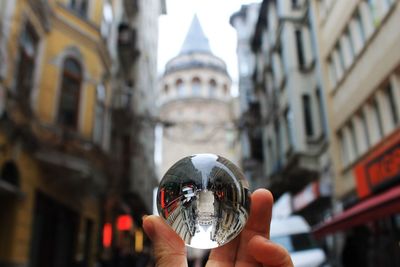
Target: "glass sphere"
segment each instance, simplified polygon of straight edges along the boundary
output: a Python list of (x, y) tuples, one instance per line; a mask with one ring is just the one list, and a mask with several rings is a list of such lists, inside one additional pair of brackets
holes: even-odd
[(248, 184), (239, 168), (223, 157), (212, 154), (197, 154), (182, 159), (173, 165), (166, 173), (160, 183), (157, 195), (157, 206), (160, 216), (172, 227), (188, 246), (196, 248), (209, 249), (223, 245), (235, 238), (245, 226), (250, 212), (250, 192), (248, 188)]

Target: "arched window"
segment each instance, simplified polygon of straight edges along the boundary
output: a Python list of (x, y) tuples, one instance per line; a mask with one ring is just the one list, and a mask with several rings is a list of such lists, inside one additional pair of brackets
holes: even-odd
[(192, 83), (192, 94), (195, 96), (199, 96), (201, 93), (201, 83), (199, 78), (198, 77), (194, 77), (196, 78), (193, 78)]
[(179, 78), (176, 82), (176, 84), (177, 92), (178, 96), (183, 96), (184, 94), (184, 84), (182, 80), (180, 79)]
[(70, 128), (76, 129), (77, 127), (79, 110), (80, 90), (81, 85), (82, 81), (82, 70), (81, 66), (78, 61), (72, 58), (68, 58), (64, 60), (63, 68), (62, 77), (60, 98), (59, 102), (58, 117), (58, 122), (61, 124)]
[(214, 97), (216, 94), (216, 89), (217, 85), (215, 80), (213, 79), (211, 79), (209, 83), (209, 95), (210, 97)]

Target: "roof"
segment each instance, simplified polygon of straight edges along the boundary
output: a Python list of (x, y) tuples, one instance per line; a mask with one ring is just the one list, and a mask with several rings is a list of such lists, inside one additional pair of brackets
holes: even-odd
[(208, 40), (204, 33), (204, 32), (200, 24), (200, 22), (196, 14), (195, 14), (192, 21), (189, 29), (183, 44), (181, 48), (180, 54), (184, 54), (196, 52), (202, 52), (212, 54)]

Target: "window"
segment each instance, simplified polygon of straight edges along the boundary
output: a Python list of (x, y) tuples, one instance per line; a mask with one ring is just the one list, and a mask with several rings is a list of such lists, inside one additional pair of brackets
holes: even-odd
[(311, 99), (309, 95), (304, 95), (302, 96), (303, 104), (303, 111), (305, 126), (306, 135), (309, 137), (313, 136), (314, 135), (314, 131), (312, 119), (312, 114)]
[(305, 60), (303, 43), (302, 38), (302, 32), (300, 29), (296, 29), (295, 31), (296, 45), (297, 51), (298, 63), (300, 68), (304, 68), (305, 64)]
[(38, 37), (30, 24), (27, 24), (21, 36), (19, 46), (19, 59), (17, 67), (16, 86), (16, 93), (20, 99), (20, 103), (29, 107), (31, 91), (33, 83), (33, 77), (35, 65), (35, 57), (37, 53)]
[(179, 79), (176, 81), (176, 85), (177, 91), (178, 96), (183, 96), (184, 94), (184, 88), (185, 90), (183, 82), (181, 79)]
[(345, 37), (346, 35), (348, 43), (350, 51), (350, 52), (353, 58), (356, 55), (355, 48), (352, 37), (351, 36), (349, 28), (346, 28), (345, 33)]
[(274, 121), (274, 126), (275, 140), (276, 146), (275, 148), (277, 160), (279, 161), (281, 156), (281, 141), (280, 126), (279, 121), (278, 119)]
[(388, 2), (388, 0), (368, 0), (368, 5), (370, 9), (372, 16), (374, 25), (377, 26), (379, 25), (386, 12), (389, 10), (391, 3)]
[(338, 134), (338, 136), (341, 152), (341, 156), (343, 165), (346, 165), (349, 161), (349, 156), (347, 150), (347, 146), (345, 137), (342, 131), (341, 130)]
[(352, 121), (351, 120), (348, 124), (349, 129), (351, 137), (352, 146), (353, 146), (354, 155), (357, 156), (359, 155), (359, 151), (357, 143), (357, 139), (356, 136), (354, 126)]
[(211, 81), (210, 79), (209, 86), (209, 95), (210, 97), (214, 97), (216, 94), (216, 82), (213, 78)]
[(196, 77), (194, 79), (193, 77), (192, 84), (192, 94), (195, 96), (199, 96), (201, 93), (201, 86), (200, 79)]
[(383, 127), (382, 123), (380, 110), (377, 102), (374, 98), (372, 101), (372, 107), (374, 114), (375, 118), (375, 122), (377, 127), (379, 131), (379, 137), (382, 138), (384, 134)]
[(360, 117), (361, 120), (364, 133), (364, 135), (367, 149), (370, 145), (370, 138), (368, 128), (367, 120), (363, 111), (361, 109), (360, 115), (359, 113)]
[(270, 138), (268, 138), (267, 145), (269, 158), (268, 162), (269, 161), (271, 167), (271, 171), (272, 173), (272, 168), (273, 164), (275, 161), (275, 156), (274, 154), (272, 142)]
[(289, 107), (285, 111), (285, 118), (286, 130), (287, 136), (286, 136), (290, 149), (294, 144), (294, 140), (292, 138), (292, 126), (291, 128), (292, 122), (292, 113)]
[(345, 70), (346, 68), (346, 66), (343, 52), (342, 47), (339, 42), (338, 42), (335, 49), (337, 51), (339, 59), (341, 70)]
[(71, 0), (69, 5), (71, 9), (75, 11), (78, 14), (83, 17), (87, 17), (88, 7), (88, 0)]
[(366, 40), (366, 35), (362, 19), (360, 14), (358, 10), (355, 14), (355, 17), (356, 21), (359, 31), (361, 39), (361, 43), (364, 43)]
[(331, 86), (334, 87), (336, 84), (338, 77), (335, 65), (332, 58), (330, 57), (328, 60), (329, 74), (329, 78)]
[(62, 78), (60, 99), (58, 117), (58, 122), (66, 127), (75, 129), (77, 128), (78, 116), (80, 93), (80, 89), (82, 81), (82, 70), (80, 65), (75, 59), (71, 58), (67, 58), (64, 62), (63, 69)]
[(321, 91), (320, 87), (317, 87), (315, 91), (315, 96), (316, 98), (318, 111), (319, 115), (320, 123), (322, 131), (322, 133), (325, 133), (325, 118), (324, 120), (325, 113), (323, 109), (323, 104), (322, 100)]
[(395, 98), (393, 92), (393, 88), (389, 82), (388, 84), (385, 88), (385, 93), (387, 100), (388, 104), (389, 102), (390, 111), (392, 119), (394, 125), (397, 125), (399, 121), (397, 106), (396, 107)]
[(95, 121), (93, 134), (93, 138), (96, 143), (101, 144), (102, 142), (104, 130), (105, 118), (105, 107), (106, 93), (105, 88), (103, 84), (99, 84), (96, 90), (96, 95), (95, 116)]

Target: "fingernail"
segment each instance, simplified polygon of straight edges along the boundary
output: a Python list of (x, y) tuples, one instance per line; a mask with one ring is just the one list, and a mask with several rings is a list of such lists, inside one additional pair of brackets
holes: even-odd
[(143, 215), (142, 217), (142, 221), (146, 219), (148, 216), (149, 215)]

